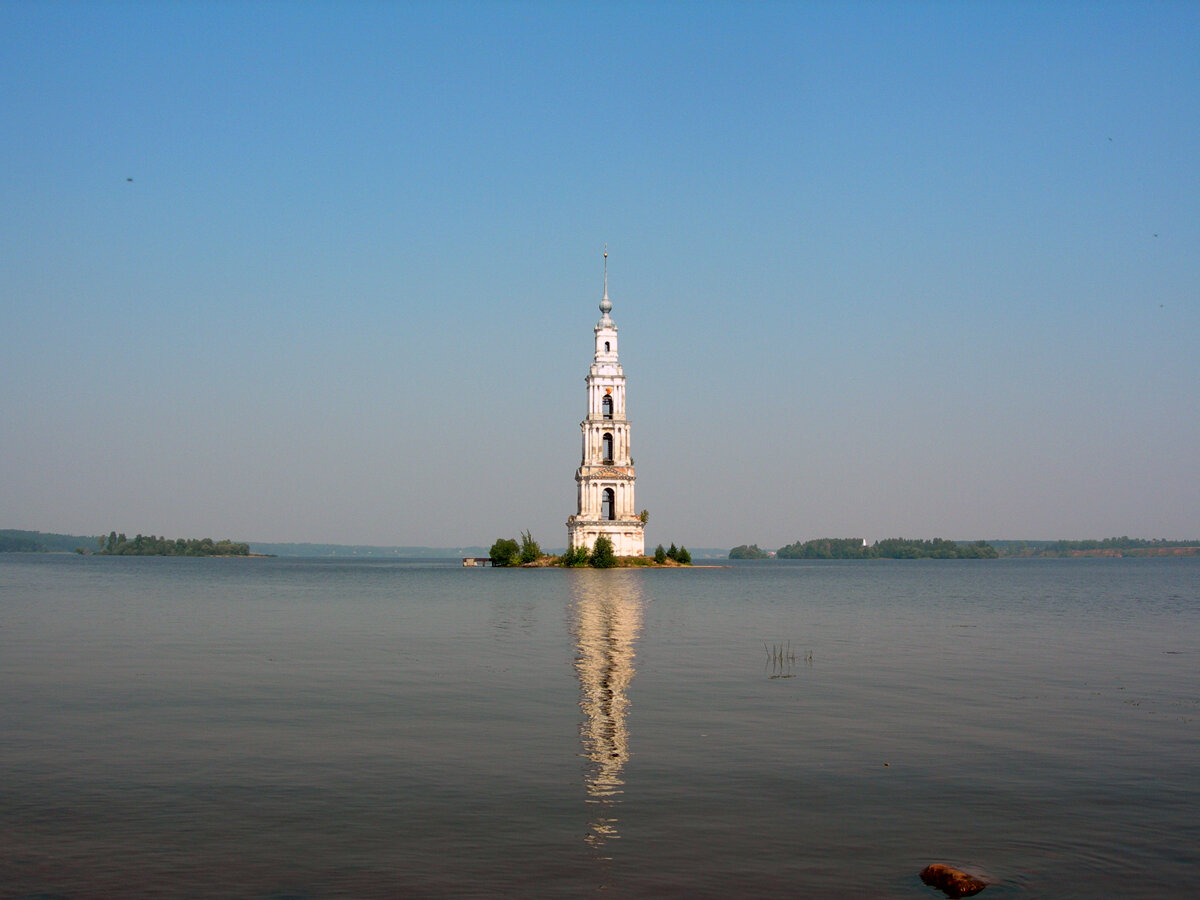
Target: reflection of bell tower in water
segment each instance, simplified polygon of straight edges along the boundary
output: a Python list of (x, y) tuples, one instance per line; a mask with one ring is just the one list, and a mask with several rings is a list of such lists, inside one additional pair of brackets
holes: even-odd
[(612, 308), (607, 291), (607, 254), (605, 250), (604, 294), (599, 306), (602, 316), (594, 328), (595, 340), (594, 358), (587, 377), (588, 413), (582, 424), (582, 459), (576, 474), (577, 488), (577, 511), (567, 520), (568, 550), (580, 547), (592, 548), (596, 539), (605, 534), (611, 541), (616, 556), (640, 556), (644, 554), (644, 523), (637, 513), (634, 496), (635, 474), (630, 446), (630, 425), (626, 417), (625, 378), (618, 357), (617, 328), (609, 314)]
[(627, 692), (634, 675), (634, 645), (642, 626), (642, 605), (639, 575), (629, 572), (577, 570), (571, 573), (572, 622), (577, 652), (575, 665), (580, 683), (580, 706), (585, 716), (580, 726), (583, 755), (588, 761), (584, 775), (589, 803), (596, 808), (589, 816), (588, 843), (599, 849), (607, 840), (619, 838), (615, 808), (623, 791), (622, 771), (629, 756), (629, 736), (626, 724)]

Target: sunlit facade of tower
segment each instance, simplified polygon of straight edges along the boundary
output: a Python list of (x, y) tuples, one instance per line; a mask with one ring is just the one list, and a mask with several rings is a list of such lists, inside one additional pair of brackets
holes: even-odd
[(599, 536), (605, 535), (611, 540), (616, 556), (644, 556), (644, 524), (635, 506), (635, 475), (630, 442), (630, 424), (626, 415), (626, 382), (618, 357), (617, 328), (610, 315), (612, 304), (608, 297), (605, 253), (604, 296), (598, 307), (603, 315), (594, 328), (595, 340), (594, 358), (587, 378), (587, 416), (582, 422), (582, 458), (576, 474), (577, 490), (577, 512), (567, 520), (568, 548), (585, 547), (590, 550)]

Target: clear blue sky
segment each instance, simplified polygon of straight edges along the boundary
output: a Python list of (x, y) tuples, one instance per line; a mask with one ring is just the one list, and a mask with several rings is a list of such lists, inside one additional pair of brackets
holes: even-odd
[(566, 542), (605, 242), (629, 399), (639, 504), (651, 510), (647, 541), (721, 547), (752, 541), (766, 547), (816, 537), (1200, 537), (1200, 3), (55, 3), (0, 3), (0, 527), (376, 544), (481, 545), (528, 527), (548, 547)]

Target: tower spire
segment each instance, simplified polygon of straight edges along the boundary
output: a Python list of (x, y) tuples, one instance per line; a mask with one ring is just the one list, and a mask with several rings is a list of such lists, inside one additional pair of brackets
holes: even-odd
[(602, 313), (602, 318), (600, 324), (604, 326), (612, 326), (612, 321), (609, 315), (612, 308), (612, 304), (608, 296), (607, 285), (607, 245), (605, 242), (604, 249), (604, 258), (603, 279), (604, 293), (599, 308)]
[(608, 255), (607, 250), (607, 243), (605, 243), (603, 257), (604, 257), (603, 272), (603, 282), (604, 292), (603, 297), (606, 301), (608, 299), (607, 286), (607, 259)]

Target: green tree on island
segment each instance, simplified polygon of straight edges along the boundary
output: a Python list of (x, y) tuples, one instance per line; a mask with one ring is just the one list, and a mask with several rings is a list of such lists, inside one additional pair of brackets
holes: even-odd
[(522, 532), (519, 559), (522, 564), (532, 563), (538, 560), (542, 556), (539, 544), (533, 539), (529, 530)]
[(489, 551), (489, 557), (494, 567), (507, 567), (519, 565), (520, 560), (520, 546), (515, 539), (498, 539), (491, 547)]
[(565, 567), (581, 567), (588, 564), (589, 556), (589, 549), (585, 546), (581, 544), (567, 550), (561, 558), (561, 564)]
[(604, 534), (597, 537), (588, 560), (589, 565), (594, 568), (609, 568), (617, 565), (616, 558), (612, 541)]

